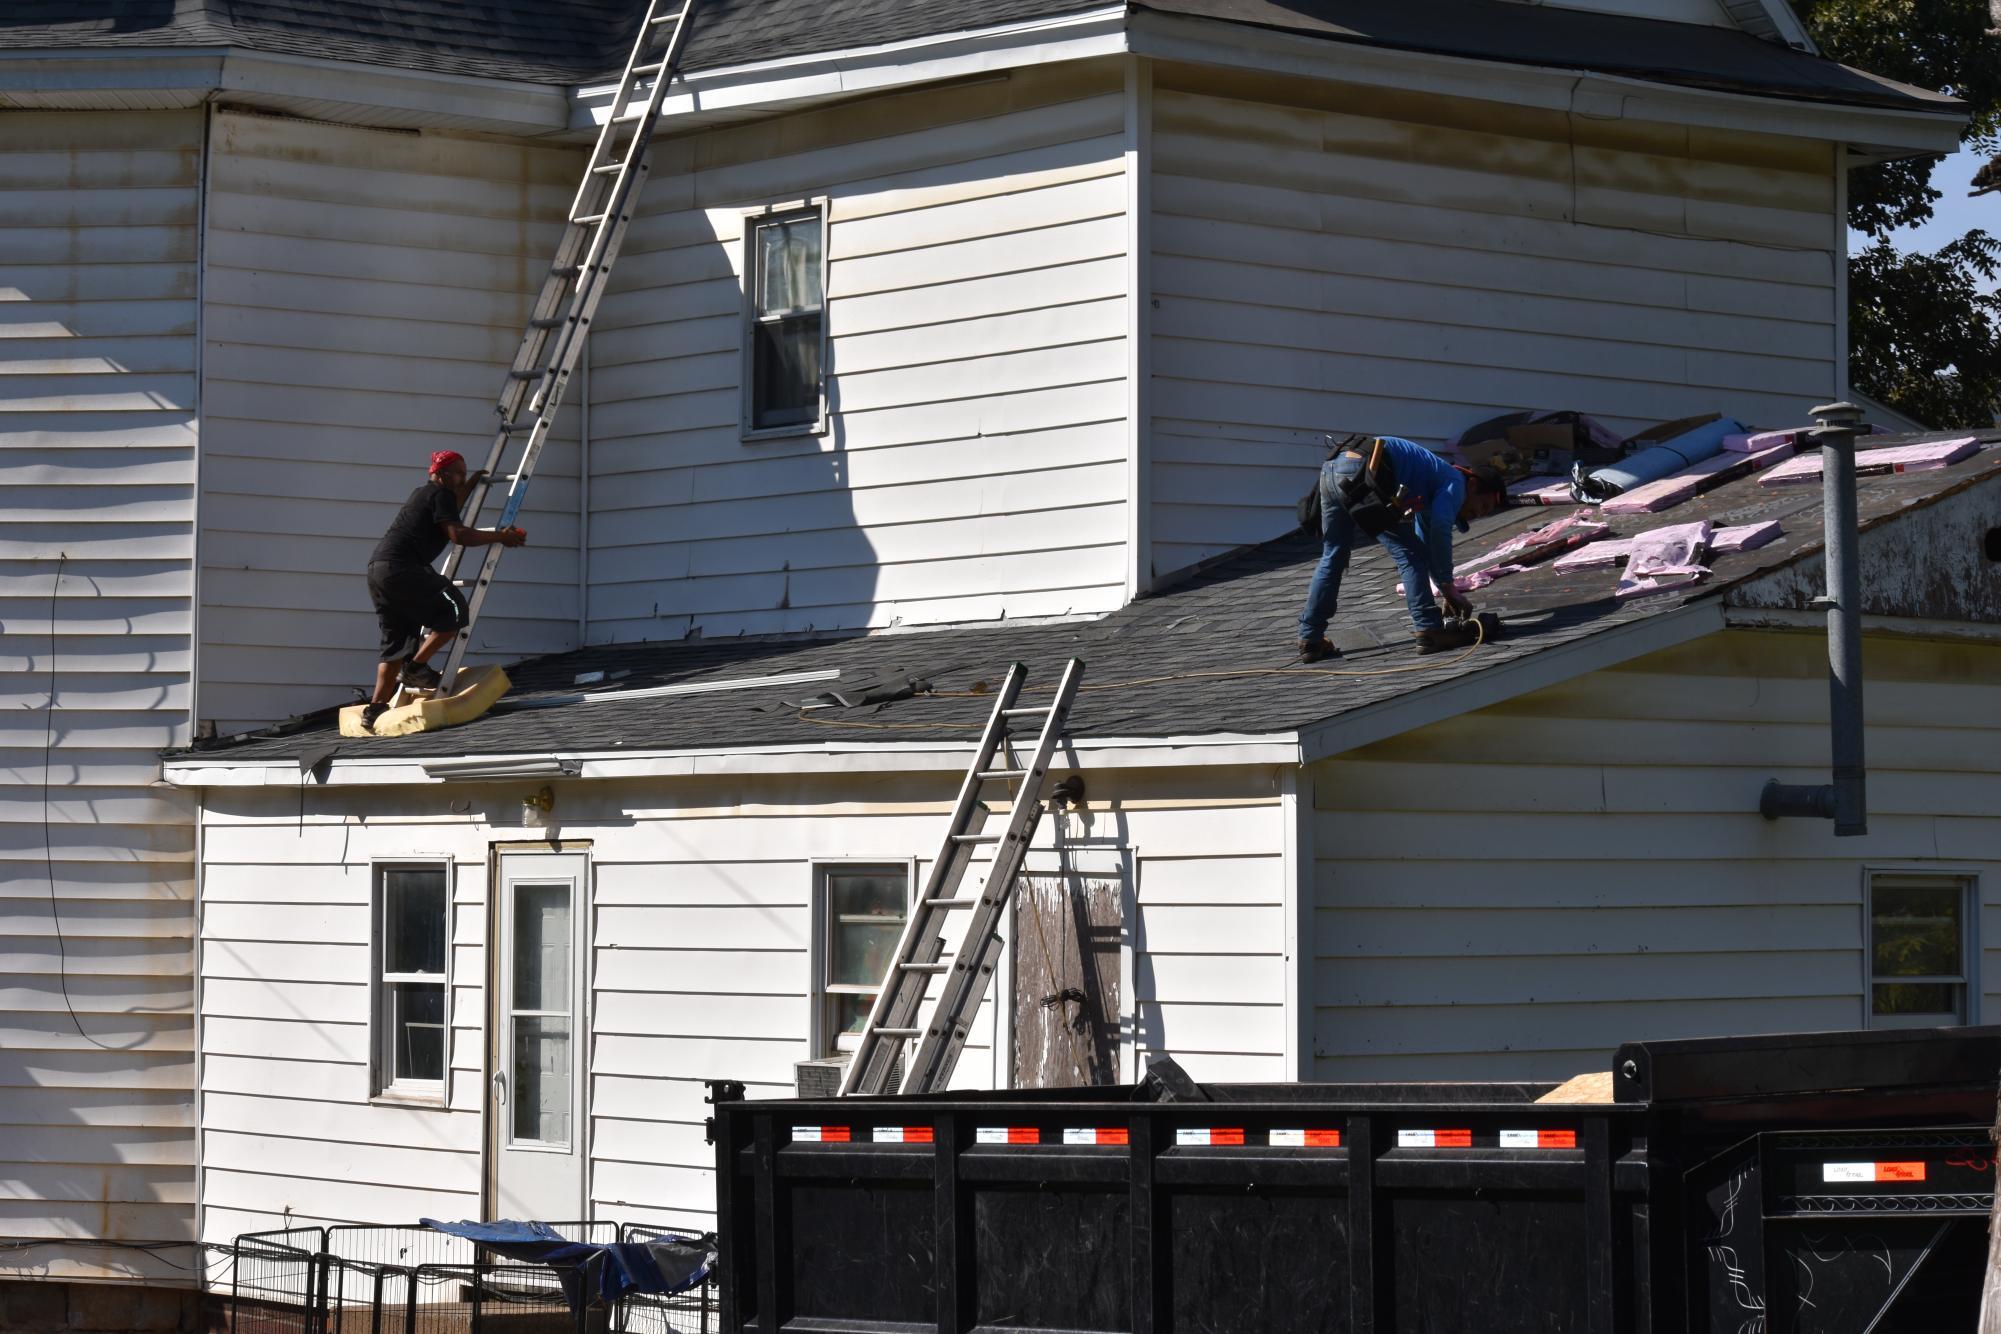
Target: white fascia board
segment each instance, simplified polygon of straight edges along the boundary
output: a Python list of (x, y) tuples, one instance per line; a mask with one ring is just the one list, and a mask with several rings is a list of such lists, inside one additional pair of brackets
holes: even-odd
[(158, 48), (47, 50), (24, 49), (0, 52), (0, 107), (31, 106), (58, 99), (66, 106), (86, 110), (93, 99), (101, 96), (105, 109), (130, 109), (134, 97), (191, 106), (200, 105), (219, 84), (227, 49), (219, 48)]
[(1300, 732), (1301, 763), (1309, 764), (1643, 656), (1707, 636), (1726, 627), (1724, 608), (1720, 598), (1710, 598), (1671, 612), (1655, 615), (1482, 670), (1461, 678), (1349, 712)]
[[(1015, 68), (1120, 54), (1126, 50), (1126, 16), (1123, 3), (1079, 14), (898, 42), (695, 72), (676, 81), (662, 101), (663, 128), (673, 131), (676, 122), (699, 123), (704, 117), (733, 112), (738, 119), (751, 110), (781, 110), (802, 103), (981, 75)], [(570, 123), (573, 130), (594, 131), (607, 116), (616, 85), (607, 83), (577, 89)]]
[[(757, 748), (501, 754), (476, 757), (496, 763), (557, 759), (578, 761), (581, 767), (574, 780), (664, 777), (933, 772), (963, 772), (975, 750), (971, 738), (959, 745), (930, 742), (800, 745)], [(1115, 738), (1058, 744), (1058, 762), (1073, 767), (1132, 769), (1299, 764), (1301, 755), (1296, 734), (1217, 734), (1176, 738)], [(196, 755), (168, 761), (163, 767), (164, 779), (173, 786), (191, 788), (255, 786), (299, 787), (302, 776), (296, 761), (235, 761)], [(400, 786), (500, 780), (442, 779), (429, 775), (421, 758), (372, 759), (338, 757), (329, 764), (323, 786)]]
[(1948, 152), (1957, 146), (1964, 115), (1867, 108), (1677, 86), (1628, 77), (1376, 47), (1329, 38), (1152, 13), (1134, 14), (1128, 36), (1135, 54), (1186, 63), (1218, 65), (1287, 75), (1498, 102), (1609, 120), (1624, 119), (1873, 145), (1912, 152)]
[[(1869, 614), (1860, 616), (1860, 628), (1865, 636), (1952, 642), (2001, 645), (2001, 625), (1979, 622)], [(1827, 613), (1801, 610), (1731, 606), (1726, 613), (1727, 624), (1733, 628), (1797, 631), (1824, 634), (1829, 626)]]
[(265, 106), (347, 104), (366, 116), (367, 123), (393, 125), (398, 114), (436, 125), (440, 117), (449, 119), (453, 128), (480, 129), (494, 133), (529, 136), (559, 135), (567, 129), (569, 93), (562, 87), (232, 49), (224, 63), (219, 91), (223, 95), (250, 98)]
[(1815, 55), (1821, 54), (1820, 49), (1807, 29), (1794, 12), (1787, 0), (1759, 0), (1781, 39), (1788, 45)]

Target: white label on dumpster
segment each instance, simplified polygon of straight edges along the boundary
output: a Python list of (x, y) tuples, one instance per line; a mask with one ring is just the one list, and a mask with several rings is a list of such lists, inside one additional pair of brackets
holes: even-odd
[(1823, 1179), (1825, 1183), (1839, 1183), (1875, 1182), (1874, 1163), (1825, 1163), (1823, 1167)]

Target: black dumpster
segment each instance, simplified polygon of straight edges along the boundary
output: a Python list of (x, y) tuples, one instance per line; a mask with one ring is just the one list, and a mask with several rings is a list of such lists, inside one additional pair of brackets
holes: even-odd
[(1550, 1084), (1195, 1085), (1169, 1068), (1132, 1087), (800, 1101), (742, 1101), (740, 1085), (715, 1084), (723, 1330), (904, 1331), (1007, 1329), (1190, 1334), (1613, 1334), (1937, 1334), (1974, 1328), (1994, 1186), (1993, 1143), (2001, 1027), (1628, 1044), (1615, 1056), (1612, 1104), (1537, 1103)]

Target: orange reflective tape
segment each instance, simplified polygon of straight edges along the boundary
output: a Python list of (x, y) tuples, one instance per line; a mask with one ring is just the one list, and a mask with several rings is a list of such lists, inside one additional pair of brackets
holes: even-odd
[(1874, 1179), (1879, 1182), (1920, 1182), (1926, 1180), (1926, 1164), (1922, 1162), (1898, 1162), (1882, 1163), (1874, 1163), (1875, 1171)]

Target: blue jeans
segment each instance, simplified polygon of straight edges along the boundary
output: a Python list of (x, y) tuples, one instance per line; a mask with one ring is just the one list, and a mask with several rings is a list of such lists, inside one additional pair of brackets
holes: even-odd
[[(1457, 479), (1420, 514), (1378, 536), (1378, 542), (1389, 552), (1399, 572), (1411, 621), (1417, 631), (1442, 629), (1443, 619), (1430, 587), (1434, 577), (1442, 588), (1449, 587), (1452, 576), (1452, 527), (1464, 498), (1463, 482)], [(1333, 493), (1334, 477), (1331, 461), (1322, 468), (1320, 483), (1323, 547), (1298, 624), (1299, 638), (1307, 642), (1322, 637), (1337, 608), (1339, 589), (1358, 530)]]

